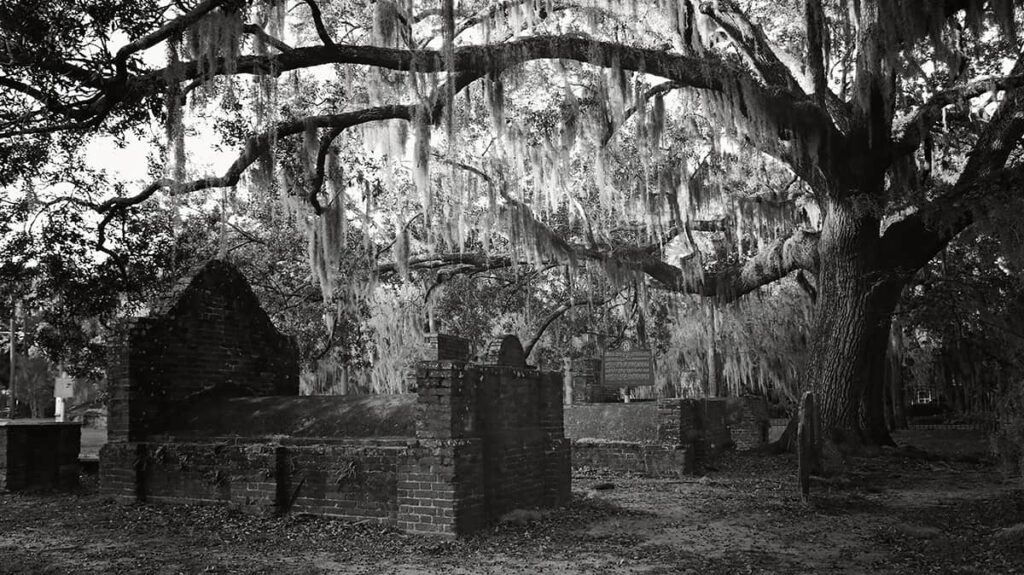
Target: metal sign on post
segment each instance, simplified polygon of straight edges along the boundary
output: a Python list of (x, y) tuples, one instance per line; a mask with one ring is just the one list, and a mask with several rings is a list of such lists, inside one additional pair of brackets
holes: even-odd
[(74, 379), (66, 374), (65, 372), (63, 372), (55, 379), (54, 392), (54, 397), (66, 399), (74, 397)]
[(603, 361), (603, 383), (605, 387), (617, 389), (653, 385), (654, 379), (653, 358), (650, 349), (641, 349), (641, 350), (606, 352)]

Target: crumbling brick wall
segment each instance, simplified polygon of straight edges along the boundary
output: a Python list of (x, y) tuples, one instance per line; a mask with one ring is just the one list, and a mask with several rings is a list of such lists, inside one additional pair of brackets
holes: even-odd
[(471, 532), (516, 508), (565, 505), (569, 500), (571, 491), (569, 442), (564, 437), (561, 378), (559, 374), (539, 372), (524, 365), (508, 365), (516, 360), (499, 357), (493, 359), (502, 365), (484, 366), (462, 362), (422, 362), (417, 367), (418, 410), (417, 415), (417, 446), (411, 449), (399, 472), (399, 526), (409, 531), (454, 534)]
[(100, 453), (100, 493), (120, 499), (162, 502), (220, 502), (255, 511), (294, 511), (396, 524), (412, 532), (451, 535), (469, 534), (516, 507), (561, 506), (570, 499), (570, 450), (564, 437), (561, 375), (536, 371), (524, 364), (521, 344), (508, 340), (494, 359), (496, 366), (467, 363), (468, 341), (440, 336), (426, 343), (443, 355), (457, 358), (420, 363), (416, 368), (416, 395), (297, 397), (297, 371), (293, 346), (272, 327), (239, 273), (228, 265), (215, 261), (204, 268), (159, 315), (131, 325), (111, 372), (115, 398), (110, 407), (111, 440)]
[(295, 345), (275, 328), (241, 273), (229, 263), (213, 259), (194, 275), (180, 283), (164, 301), (157, 305), (149, 317), (137, 318), (124, 327), (122, 339), (115, 347), (108, 377), (111, 393), (108, 432), (111, 440), (140, 440), (153, 433), (158, 433), (185, 404), (200, 397), (214, 395), (230, 396), (293, 395), (298, 394), (298, 361)]
[(577, 405), (566, 408), (567, 432), (573, 443), (573, 467), (601, 467), (616, 471), (639, 473), (654, 477), (669, 477), (693, 472), (698, 465), (707, 463), (724, 450), (734, 445), (727, 415), (727, 399), (694, 399), (662, 398), (656, 402)]
[(738, 450), (747, 450), (754, 449), (767, 443), (771, 424), (768, 414), (767, 403), (764, 398), (756, 397), (738, 397), (727, 400), (728, 418), (728, 424), (732, 438)]
[(80, 424), (37, 420), (11, 420), (0, 422), (0, 491), (11, 491), (24, 489), (47, 488), (69, 489), (77, 486), (79, 474)]

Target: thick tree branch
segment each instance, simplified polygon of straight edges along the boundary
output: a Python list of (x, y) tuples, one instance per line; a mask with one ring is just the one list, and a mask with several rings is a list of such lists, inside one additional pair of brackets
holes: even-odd
[[(1024, 165), (1004, 170), (1007, 160), (1024, 135), (1024, 88), (1007, 89), (1006, 96), (978, 139), (956, 184), (951, 190), (934, 202), (890, 226), (882, 236), (881, 252), (885, 257), (884, 266), (893, 274), (911, 274), (922, 267), (962, 231), (974, 222), (974, 212), (985, 204), (981, 200), (998, 192), (1017, 192), (1023, 187)], [(1024, 75), (1024, 57), (1018, 59), (1011, 73), (1012, 78)]]
[[(817, 246), (820, 234), (812, 231), (799, 230), (788, 237), (779, 238), (752, 258), (745, 262), (724, 268), (709, 274), (701, 274), (701, 270), (691, 269), (686, 270), (655, 258), (650, 258), (637, 262), (644, 273), (660, 282), (668, 290), (717, 297), (727, 300), (732, 300), (783, 278), (794, 271), (803, 270), (816, 274), (820, 264)], [(684, 261), (685, 266), (692, 268), (700, 259)]]
[(322, 43), (326, 46), (334, 46), (335, 44), (325, 26), (320, 9), (315, 0), (305, 0), (305, 3), (310, 9), (315, 28)]
[[(618, 65), (624, 69), (643, 72), (675, 81), (686, 87), (727, 93), (743, 90), (744, 110), (756, 107), (765, 119), (789, 130), (808, 135), (822, 133), (831, 123), (826, 113), (809, 100), (797, 98), (779, 89), (762, 87), (750, 74), (712, 56), (695, 57), (570, 36), (535, 36), (498, 44), (459, 47), (454, 50), (453, 70), (479, 77), (486, 72), (540, 59), (569, 59), (607, 67)], [(410, 50), (369, 46), (337, 45), (295, 48), (290, 52), (268, 56), (245, 56), (237, 59), (237, 74), (277, 74), (297, 69), (326, 64), (359, 64), (397, 70), (415, 70), (419, 72), (444, 72), (447, 68), (442, 52), (433, 50)], [(169, 78), (193, 79), (203, 74), (198, 62), (186, 62), (171, 70), (157, 70), (130, 80), (128, 90), (137, 98), (163, 91)]]
[(612, 301), (620, 295), (624, 289), (606, 298), (594, 298), (573, 300), (562, 303), (553, 310), (544, 318), (527, 343), (523, 348), (525, 359), (529, 358), (533, 350), (551, 324), (575, 307), (583, 305), (594, 306), (602, 306)]
[(133, 41), (119, 49), (114, 58), (118, 78), (123, 78), (127, 75), (126, 65), (127, 61), (131, 56), (154, 46), (176, 34), (180, 34), (189, 26), (197, 22), (208, 13), (219, 6), (228, 2), (228, 0), (203, 0), (188, 12), (174, 19), (155, 31)]
[(257, 37), (265, 43), (281, 52), (287, 52), (293, 50), (293, 47), (274, 37), (269, 34), (261, 27), (255, 24), (250, 23), (243, 26), (243, 32), (244, 32)]
[(897, 121), (893, 128), (893, 138), (895, 142), (895, 152), (898, 156), (912, 153), (917, 149), (930, 129), (942, 116), (943, 108), (989, 92), (1016, 89), (1024, 86), (1024, 74), (996, 77), (984, 77), (938, 92), (926, 103)]
[(828, 48), (827, 27), (824, 11), (821, 0), (805, 0), (805, 19), (807, 38), (807, 62), (813, 87), (813, 98), (818, 102), (820, 106), (824, 106), (826, 101), (826, 94), (829, 90), (827, 85), (826, 74), (825, 52)]

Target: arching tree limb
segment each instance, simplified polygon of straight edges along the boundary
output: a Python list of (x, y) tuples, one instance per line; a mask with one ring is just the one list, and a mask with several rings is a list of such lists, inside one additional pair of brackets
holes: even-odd
[(599, 306), (604, 305), (612, 301), (620, 295), (624, 290), (620, 290), (609, 297), (601, 298), (578, 299), (564, 302), (551, 311), (542, 321), (523, 349), (525, 358), (529, 358), (533, 350), (551, 324), (570, 310), (576, 306), (585, 305)]

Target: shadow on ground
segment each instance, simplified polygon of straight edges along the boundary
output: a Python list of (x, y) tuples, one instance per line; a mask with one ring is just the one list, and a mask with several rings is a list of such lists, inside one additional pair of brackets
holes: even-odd
[[(799, 501), (794, 457), (728, 454), (707, 474), (675, 480), (656, 480), (594, 472), (575, 475), (573, 504), (554, 512), (516, 512), (491, 529), (467, 540), (450, 541), (407, 535), (375, 524), (350, 524), (306, 516), (256, 517), (217, 506), (129, 505), (111, 503), (96, 496), (94, 480), (76, 494), (0, 494), (0, 573), (401, 573), (865, 573), (1011, 573), (1024, 567), (1024, 496), (1019, 481), (1007, 482), (991, 464), (976, 456), (985, 453), (981, 434), (966, 441), (962, 431), (945, 444), (939, 432), (901, 434), (898, 440), (931, 448), (931, 455), (906, 450), (850, 461), (848, 473), (816, 482), (810, 503)], [(956, 447), (948, 453), (934, 450), (945, 445)]]

